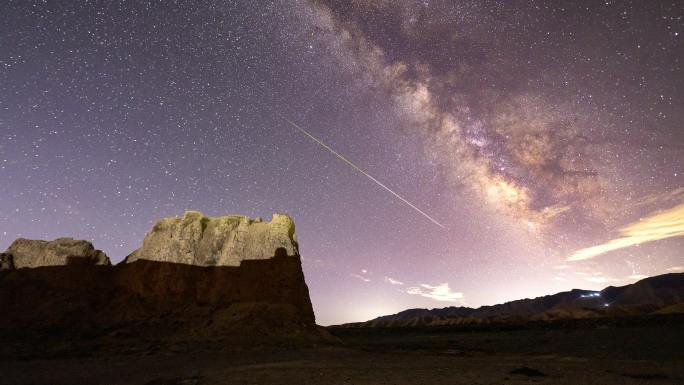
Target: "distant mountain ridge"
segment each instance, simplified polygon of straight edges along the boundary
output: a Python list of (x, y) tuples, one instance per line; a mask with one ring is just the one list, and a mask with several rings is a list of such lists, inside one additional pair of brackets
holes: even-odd
[(450, 307), (438, 309), (409, 309), (392, 315), (382, 316), (369, 321), (332, 326), (349, 328), (362, 327), (427, 326), (532, 321), (574, 318), (610, 317), (623, 316), (674, 313), (684, 313), (684, 273), (672, 273), (646, 278), (633, 284), (619, 287), (609, 286), (600, 291), (574, 289), (570, 291), (529, 299), (518, 300), (491, 306), (483, 306), (477, 309), (465, 307)]

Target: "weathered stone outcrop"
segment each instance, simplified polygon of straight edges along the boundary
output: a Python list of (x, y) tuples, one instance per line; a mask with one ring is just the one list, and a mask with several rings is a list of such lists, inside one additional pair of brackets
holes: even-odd
[(12, 257), (3, 257), (1, 269), (6, 269), (6, 259), (8, 267), (12, 265), (17, 269), (26, 267), (33, 268), (43, 266), (57, 266), (71, 264), (111, 265), (111, 262), (104, 252), (95, 249), (92, 243), (82, 240), (75, 240), (72, 238), (60, 238), (50, 242), (41, 240), (32, 240), (20, 238), (13, 242), (11, 246), (4, 252)]
[(0, 270), (12, 270), (16, 269), (16, 268), (13, 261), (13, 255), (9, 253), (0, 253)]
[(299, 256), (298, 246), (294, 223), (289, 216), (282, 214), (274, 214), (271, 222), (264, 222), (259, 218), (252, 220), (246, 216), (230, 215), (217, 218), (205, 217), (202, 213), (188, 210), (182, 218), (174, 217), (157, 221), (145, 238), (142, 246), (127, 257), (125, 262), (130, 263), (140, 259), (203, 266), (239, 266), (242, 260), (258, 260), (272, 258), (278, 248), (283, 248), (288, 256)]
[[(106, 257), (86, 242), (63, 238), (53, 242), (18, 240), (1, 257), (0, 275), (0, 357), (19, 357), (26, 354), (37, 357), (54, 357), (96, 351), (103, 354), (139, 351), (175, 351), (238, 348), (260, 345), (303, 345), (337, 341), (325, 329), (317, 326), (302, 268), (292, 220), (288, 216), (276, 214), (272, 222), (266, 223), (243, 216), (208, 218), (197, 212), (187, 212), (183, 218), (171, 218), (158, 221), (147, 236), (142, 247), (117, 266), (97, 266), (91, 261)], [(16, 269), (8, 268), (18, 257), (22, 263)], [(19, 269), (28, 266), (36, 268)]]

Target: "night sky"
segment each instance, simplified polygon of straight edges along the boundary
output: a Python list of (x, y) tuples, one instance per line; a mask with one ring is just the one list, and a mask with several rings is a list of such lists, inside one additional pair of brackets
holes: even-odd
[[(684, 271), (684, 7), (680, 1), (335, 1), (331, 0), (233, 1), (24, 1), (2, 1), (0, 16), (0, 252), (18, 238), (53, 240), (62, 236), (89, 240), (117, 263), (139, 246), (154, 221), (196, 209), (211, 218), (231, 214), (271, 219), (273, 212), (288, 213), (295, 221), (304, 271), (319, 325), (361, 321), (415, 307), (480, 306), (578, 288), (592, 289), (629, 284), (647, 276)], [(411, 207), (296, 128), (294, 123), (417, 208)]]

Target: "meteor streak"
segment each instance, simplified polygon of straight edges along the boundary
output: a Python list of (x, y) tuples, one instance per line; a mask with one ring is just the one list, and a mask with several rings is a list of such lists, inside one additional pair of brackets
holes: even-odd
[(282, 118), (305, 134), (312, 139), (327, 149), (350, 165), (363, 174), (382, 187), (411, 207), (436, 224), (443, 228), (445, 227), (436, 221), (393, 191), (378, 181), (362, 170), (340, 155), (320, 141), (291, 121), (284, 117), (285, 116), (280, 115)]

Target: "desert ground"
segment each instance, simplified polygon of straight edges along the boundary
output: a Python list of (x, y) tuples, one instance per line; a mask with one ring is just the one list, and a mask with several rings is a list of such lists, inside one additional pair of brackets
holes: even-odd
[(541, 384), (684, 384), (684, 315), (664, 316), (630, 317), (498, 325), (398, 328), (330, 329), (332, 333), (343, 341), (343, 345), (321, 346), (257, 346), (216, 350), (215, 346), (188, 346), (185, 351), (145, 351), (130, 349), (116, 353), (106, 350), (49, 359), (32, 359), (28, 357), (4, 357), (0, 363), (0, 383), (7, 384), (253, 384), (276, 383), (320, 384), (494, 384), (536, 383)]

